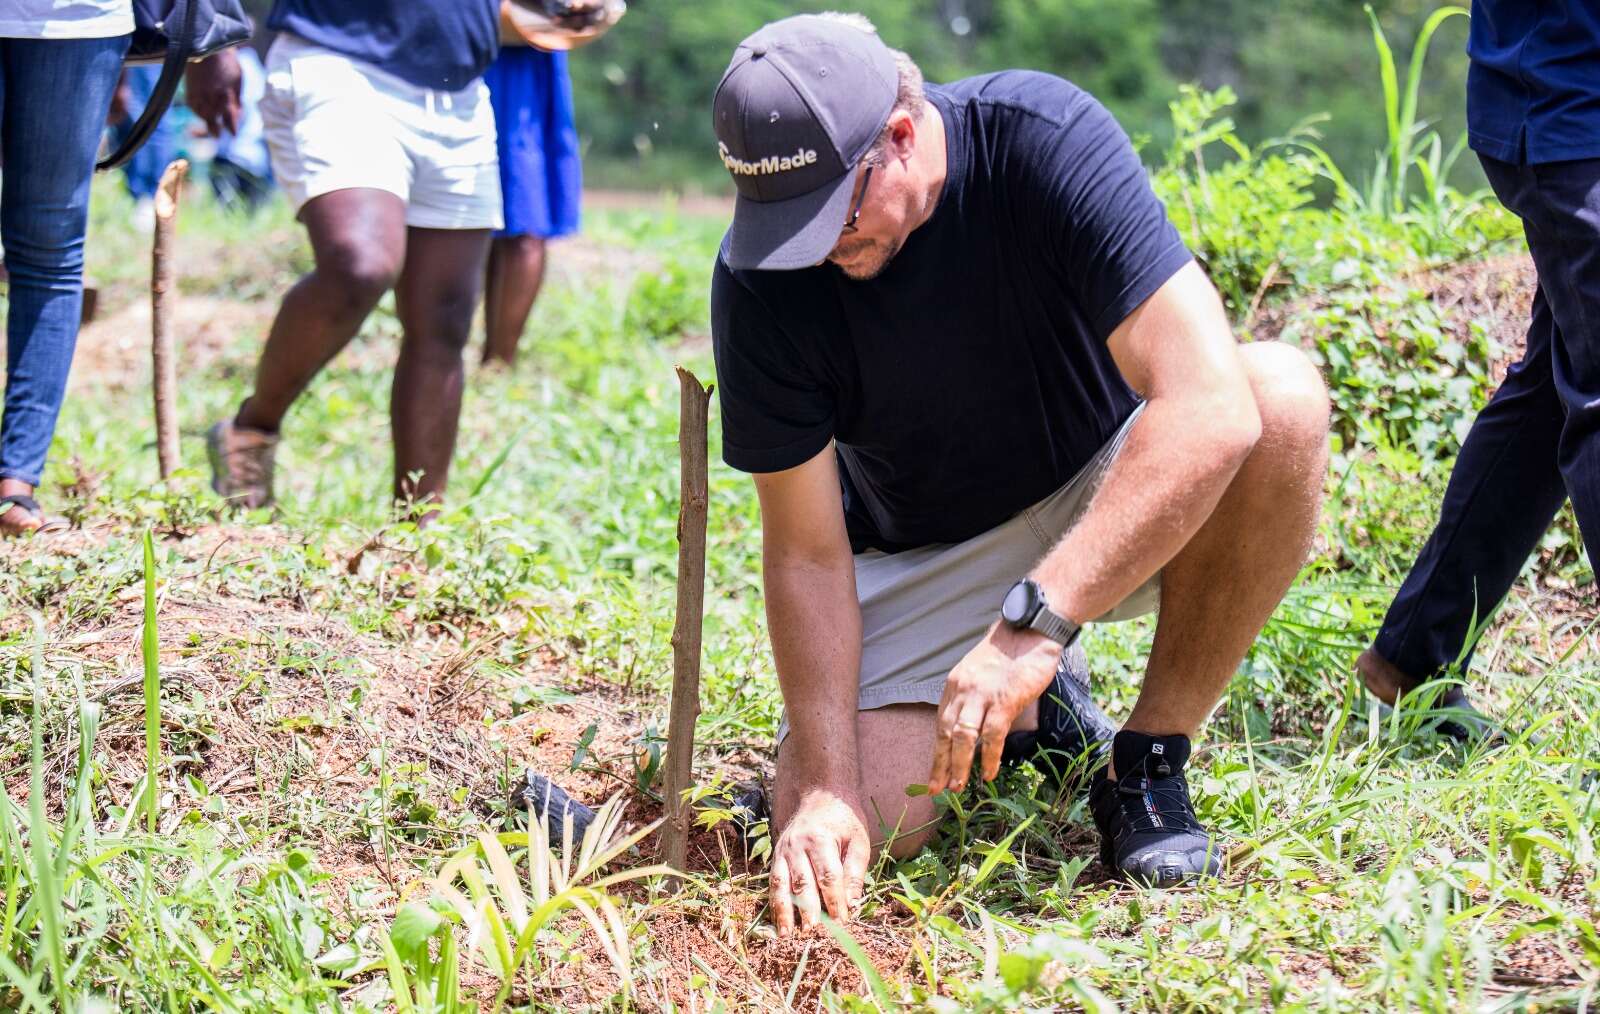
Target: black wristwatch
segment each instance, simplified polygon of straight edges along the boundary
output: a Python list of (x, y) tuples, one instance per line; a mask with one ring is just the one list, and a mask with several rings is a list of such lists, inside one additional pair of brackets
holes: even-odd
[(1013, 585), (1004, 598), (1000, 611), (1002, 621), (1014, 629), (1027, 629), (1041, 633), (1065, 647), (1072, 645), (1077, 639), (1082, 629), (1079, 625), (1055, 613), (1051, 610), (1040, 586), (1030, 578), (1024, 578)]

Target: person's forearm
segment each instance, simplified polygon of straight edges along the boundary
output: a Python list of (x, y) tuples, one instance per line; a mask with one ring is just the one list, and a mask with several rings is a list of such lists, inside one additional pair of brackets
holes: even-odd
[(853, 568), (848, 556), (841, 567), (802, 562), (766, 560), (765, 578), (768, 624), (798, 769), (810, 784), (852, 794), (859, 790), (860, 770), (856, 738), (856, 720), (861, 644), (861, 619), (855, 592)]
[(1150, 400), (1082, 518), (1037, 565), (1031, 576), (1040, 584), (1054, 611), (1080, 623), (1099, 617), (1123, 601), (1173, 558), (1210, 516), (1259, 437), (1260, 422), (1254, 404), (1221, 406), (1215, 402)]

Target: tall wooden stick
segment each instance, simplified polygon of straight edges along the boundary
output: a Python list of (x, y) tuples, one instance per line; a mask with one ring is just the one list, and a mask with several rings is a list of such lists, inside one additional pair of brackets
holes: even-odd
[(707, 425), (711, 389), (680, 366), (676, 370), (680, 385), (680, 508), (678, 525), (679, 553), (676, 613), (673, 634), (673, 677), (665, 768), (666, 820), (662, 830), (661, 853), (664, 864), (681, 871), (685, 867), (692, 808), (683, 801), (684, 792), (691, 786), (695, 725), (700, 709), (699, 680), (700, 676), (708, 498)]
[(174, 264), (176, 220), (180, 187), (188, 168), (187, 160), (177, 159), (164, 170), (154, 197), (155, 221), (151, 284), (153, 378), (158, 463), (161, 478), (166, 479), (180, 466), (177, 413), (176, 362), (172, 335), (176, 301), (175, 268)]

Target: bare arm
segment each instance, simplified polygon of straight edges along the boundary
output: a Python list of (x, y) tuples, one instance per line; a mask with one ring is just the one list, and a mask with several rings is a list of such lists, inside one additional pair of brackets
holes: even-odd
[(853, 559), (844, 523), (834, 451), (831, 444), (810, 461), (788, 471), (755, 475), (763, 522), (763, 564), (768, 624), (794, 751), (818, 786), (855, 793), (861, 778), (854, 734), (861, 647), (861, 619), (855, 591)]
[[(1111, 610), (1177, 555), (1209, 517), (1260, 436), (1260, 419), (1248, 378), (1217, 293), (1196, 264), (1190, 262), (1125, 319), (1108, 339), (1112, 356), (1129, 385), (1146, 398), (1147, 405), (1082, 518), (1044, 557), (1032, 573), (1054, 611), (1082, 624)], [(981, 749), (983, 778), (992, 779), (998, 772), (1005, 736), (1018, 715), (1049, 686), (1060, 646), (1031, 631), (1017, 632), (997, 623), (949, 675), (941, 702), (929, 787), (934, 792), (965, 787), (975, 751)]]
[(781, 934), (792, 930), (797, 907), (804, 927), (815, 923), (820, 901), (835, 919), (844, 919), (861, 892), (870, 848), (860, 796), (860, 762), (855, 733), (862, 634), (851, 550), (845, 528), (834, 449), (831, 444), (811, 460), (788, 471), (754, 476), (762, 510), (764, 579), (769, 632), (790, 727), (787, 760), (801, 776), (798, 799), (779, 801), (784, 809), (769, 887), (773, 917)]
[(1055, 611), (1081, 623), (1110, 611), (1173, 558), (1208, 518), (1259, 438), (1261, 424), (1250, 384), (1218, 295), (1199, 267), (1191, 262), (1125, 319), (1109, 338), (1110, 351), (1125, 379), (1148, 403), (1083, 517), (1042, 560), (1033, 573)]

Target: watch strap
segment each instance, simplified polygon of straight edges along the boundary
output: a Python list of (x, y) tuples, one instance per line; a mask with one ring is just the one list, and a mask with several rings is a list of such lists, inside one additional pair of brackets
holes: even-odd
[(1080, 626), (1058, 615), (1047, 607), (1041, 607), (1028, 624), (1029, 628), (1043, 634), (1062, 645), (1063, 649), (1074, 643), (1081, 631)]

